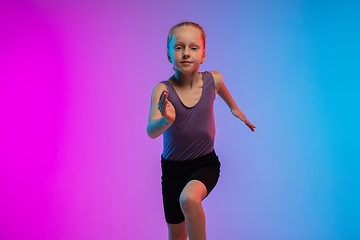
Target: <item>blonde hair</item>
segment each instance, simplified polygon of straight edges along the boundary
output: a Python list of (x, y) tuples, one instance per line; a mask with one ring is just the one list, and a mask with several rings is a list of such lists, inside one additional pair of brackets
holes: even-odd
[(174, 30), (179, 27), (186, 26), (191, 26), (196, 28), (200, 30), (201, 31), (201, 35), (203, 42), (204, 52), (205, 50), (205, 41), (206, 35), (202, 27), (198, 24), (193, 22), (188, 21), (184, 21), (180, 23), (173, 26), (170, 31), (168, 35), (167, 42), (167, 50), (169, 53), (169, 46), (173, 36)]

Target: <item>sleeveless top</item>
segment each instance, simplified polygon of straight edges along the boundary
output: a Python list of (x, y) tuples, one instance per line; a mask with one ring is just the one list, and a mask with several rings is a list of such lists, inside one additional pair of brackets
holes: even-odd
[(210, 153), (214, 149), (215, 125), (213, 106), (215, 98), (215, 85), (213, 75), (209, 72), (205, 71), (202, 75), (203, 79), (203, 83), (202, 94), (199, 101), (194, 106), (190, 107), (184, 105), (171, 83), (167, 81), (162, 81), (161, 83), (165, 84), (168, 91), (168, 100), (174, 105), (176, 116), (174, 123), (163, 133), (163, 141), (164, 147), (162, 157), (168, 160), (175, 160), (180, 161), (193, 159)]

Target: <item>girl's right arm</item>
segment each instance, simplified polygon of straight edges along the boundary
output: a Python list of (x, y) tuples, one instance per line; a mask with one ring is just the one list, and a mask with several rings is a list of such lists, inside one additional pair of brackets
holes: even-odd
[(159, 83), (154, 87), (151, 98), (151, 103), (148, 122), (147, 129), (147, 133), (151, 139), (156, 138), (165, 132), (172, 124), (175, 120), (176, 115), (175, 110), (173, 106), (169, 100), (168, 102), (167, 95), (168, 94), (165, 84)]

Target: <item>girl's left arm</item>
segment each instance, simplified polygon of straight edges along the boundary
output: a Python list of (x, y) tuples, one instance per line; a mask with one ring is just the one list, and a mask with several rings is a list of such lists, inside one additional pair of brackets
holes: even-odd
[(211, 72), (214, 78), (215, 86), (215, 91), (226, 103), (230, 109), (232, 114), (236, 117), (238, 118), (246, 124), (250, 129), (250, 130), (254, 132), (256, 127), (250, 122), (247, 120), (245, 114), (241, 111), (240, 110), (236, 104), (228, 90), (223, 82), (223, 80), (222, 75), (217, 71), (215, 70)]

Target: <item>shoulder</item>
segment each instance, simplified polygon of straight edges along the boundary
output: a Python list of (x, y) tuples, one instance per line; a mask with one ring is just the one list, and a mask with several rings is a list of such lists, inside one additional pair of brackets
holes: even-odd
[(213, 70), (209, 72), (212, 74), (212, 75), (214, 79), (215, 87), (216, 93), (217, 91), (221, 86), (223, 82), (223, 78), (219, 71), (215, 70)]
[(208, 71), (213, 75), (214, 79), (221, 79), (222, 81), (222, 76), (219, 71), (215, 70), (211, 70), (213, 71)]
[(167, 90), (167, 88), (164, 82), (162, 82), (158, 83), (158, 84), (154, 86), (152, 93), (152, 97), (158, 98), (164, 90)]
[(159, 82), (158, 84), (154, 86), (153, 90), (167, 90), (166, 84), (164, 80), (163, 82)]

